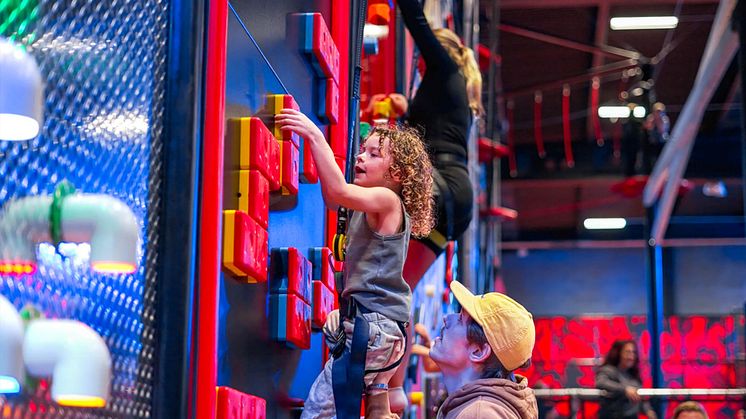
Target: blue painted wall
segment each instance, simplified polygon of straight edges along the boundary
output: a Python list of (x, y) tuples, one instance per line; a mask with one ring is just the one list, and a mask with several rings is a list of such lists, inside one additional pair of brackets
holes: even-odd
[(674, 283), (674, 290), (673, 309), (678, 314), (724, 314), (736, 312), (743, 312), (746, 299), (746, 247), (742, 246), (724, 247), (682, 248), (676, 250), (673, 255)]
[[(269, 2), (253, 1), (232, 1), (228, 19), (228, 44), (226, 94), (226, 118), (252, 116), (263, 107), (266, 94), (288, 93), (294, 96), (302, 111), (318, 122), (313, 114), (313, 76), (307, 60), (298, 51), (298, 33), (290, 14), (301, 12), (321, 12), (329, 24), (330, 20), (330, 1), (277, 0)], [(322, 366), (321, 333), (313, 333), (311, 350), (302, 351), (290, 349), (269, 339), (266, 284), (246, 284), (237, 282), (228, 275), (223, 275), (220, 300), (219, 365), (218, 383), (267, 399), (268, 405), (267, 413), (270, 418), (292, 417), (292, 413), (280, 406), (279, 400), (290, 398), (304, 399)], [(309, 247), (323, 246), (325, 217), (324, 207), (318, 184), (308, 185), (301, 184), (297, 201), (281, 210), (271, 210), (269, 224), (269, 248), (294, 246), (305, 253)], [(229, 162), (230, 147), (226, 145), (226, 163)]]
[(503, 276), (508, 294), (517, 300), (536, 316), (560, 315), (571, 316), (586, 313), (632, 314), (644, 313), (646, 305), (645, 295), (645, 261), (642, 249), (617, 249), (613, 250), (601, 249), (570, 249), (568, 250), (531, 250), (524, 256), (519, 256), (517, 252), (504, 252), (503, 267)]

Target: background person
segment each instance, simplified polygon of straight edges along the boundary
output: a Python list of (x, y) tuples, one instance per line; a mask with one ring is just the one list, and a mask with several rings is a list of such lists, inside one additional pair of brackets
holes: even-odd
[(673, 414), (672, 419), (709, 419), (705, 409), (700, 403), (692, 401), (687, 401), (678, 405), (674, 410)]
[(604, 390), (608, 393), (600, 401), (599, 419), (637, 419), (638, 413), (642, 413), (651, 419), (656, 419), (656, 415), (647, 401), (642, 401), (637, 391), (642, 385), (639, 369), (639, 359), (637, 345), (633, 340), (616, 340), (607, 354), (602, 365), (596, 373), (596, 388)]

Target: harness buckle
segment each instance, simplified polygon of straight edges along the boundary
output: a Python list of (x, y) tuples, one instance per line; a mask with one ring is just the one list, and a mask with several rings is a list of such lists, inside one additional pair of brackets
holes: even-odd
[(344, 327), (340, 324), (334, 336), (330, 339), (332, 344), (330, 347), (330, 353), (334, 359), (339, 358), (343, 353), (345, 349), (346, 345), (346, 334), (344, 330)]

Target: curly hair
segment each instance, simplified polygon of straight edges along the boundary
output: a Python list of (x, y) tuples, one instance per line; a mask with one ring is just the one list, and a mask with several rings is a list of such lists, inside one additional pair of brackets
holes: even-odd
[(432, 165), (424, 144), (418, 131), (408, 127), (392, 125), (378, 125), (371, 131), (366, 140), (377, 134), (379, 138), (379, 147), (383, 150), (384, 139), (389, 138), (389, 146), (386, 152), (390, 152), (392, 158), (388, 173), (393, 178), (398, 178), (402, 187), (401, 196), (405, 208), (411, 219), (411, 234), (416, 237), (423, 237), (428, 235), (433, 228), (435, 223), (433, 209), (432, 188), (433, 190)]

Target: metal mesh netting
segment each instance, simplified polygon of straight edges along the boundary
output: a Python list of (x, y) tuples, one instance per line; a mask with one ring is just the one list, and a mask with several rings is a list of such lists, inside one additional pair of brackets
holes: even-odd
[(51, 245), (42, 245), (37, 249), (38, 271), (30, 276), (0, 276), (0, 294), (9, 299), (18, 309), (31, 304), (49, 318), (75, 319), (86, 323), (104, 338), (112, 356), (112, 378), (111, 395), (106, 407), (101, 409), (66, 408), (50, 400), (48, 380), (29, 386), (18, 396), (0, 397), (0, 418), (73, 417), (150, 417), (155, 363), (155, 300), (157, 231), (160, 183), (168, 9), (167, 0), (109, 0), (105, 1), (49, 0), (0, 0), (0, 35), (23, 45), (37, 60), (45, 81), (45, 118), (42, 132), (36, 139), (21, 143), (0, 141), (0, 206), (18, 197), (52, 193), (57, 183), (66, 178), (81, 192), (108, 194), (121, 200), (133, 210), (140, 224), (140, 249), (139, 268), (134, 274), (104, 275), (92, 272), (87, 261), (89, 245), (61, 245), (59, 254)]

